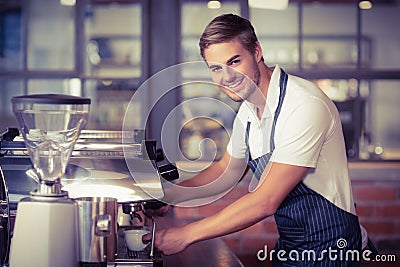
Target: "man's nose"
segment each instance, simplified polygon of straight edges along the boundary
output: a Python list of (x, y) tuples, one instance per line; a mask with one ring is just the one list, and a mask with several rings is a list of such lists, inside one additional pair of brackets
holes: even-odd
[(223, 73), (223, 79), (225, 83), (228, 83), (234, 81), (235, 76), (235, 72), (232, 68), (228, 67), (224, 68), (223, 67), (222, 75)]

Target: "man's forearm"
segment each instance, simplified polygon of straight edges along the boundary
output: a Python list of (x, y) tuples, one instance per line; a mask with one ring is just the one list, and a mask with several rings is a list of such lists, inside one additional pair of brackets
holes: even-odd
[(214, 196), (226, 192), (236, 185), (243, 175), (247, 165), (243, 159), (233, 159), (226, 155), (218, 162), (214, 163), (209, 167), (191, 179), (170, 187), (165, 190), (166, 195), (165, 199), (171, 204), (175, 204), (186, 201), (205, 197)]
[(260, 186), (254, 191), (245, 195), (218, 213), (214, 215), (197, 222), (187, 225), (187, 230), (191, 233), (190, 240), (191, 243), (206, 239), (224, 235), (238, 231), (250, 226), (267, 217), (274, 214), (284, 199), (295, 186), (301, 181), (308, 171), (308, 167), (296, 166), (273, 162), (270, 168), (266, 168), (263, 173), (264, 179), (261, 178)]
[[(169, 203), (175, 205), (182, 202), (213, 196), (215, 196), (222, 193), (227, 192), (235, 186), (241, 177), (238, 175), (236, 179), (234, 175), (227, 171), (224, 172), (220, 175), (215, 176), (214, 177), (215, 173), (210, 173), (210, 170), (205, 170), (204, 172), (198, 175), (191, 179), (165, 189), (165, 200)], [(212, 177), (214, 179), (209, 179)]]
[(270, 203), (258, 193), (249, 193), (216, 214), (199, 221), (190, 224), (186, 226), (188, 232), (190, 232), (191, 243), (207, 239), (221, 236), (239, 231), (252, 225), (273, 214), (275, 211), (274, 205)]
[(209, 167), (193, 177), (178, 184), (179, 186), (186, 187), (196, 187), (206, 185), (212, 182), (223, 174), (224, 170), (220, 163), (221, 162), (215, 162)]

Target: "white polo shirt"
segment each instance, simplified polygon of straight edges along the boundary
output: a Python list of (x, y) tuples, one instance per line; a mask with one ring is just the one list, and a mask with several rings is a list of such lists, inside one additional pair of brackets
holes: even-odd
[[(275, 149), (270, 161), (293, 165), (310, 167), (310, 171), (303, 180), (304, 184), (324, 197), (338, 207), (344, 210), (355, 214), (354, 204), (347, 164), (346, 154), (340, 117), (336, 107), (332, 101), (313, 83), (295, 76), (289, 75), (287, 85), (285, 98), (275, 127)], [(249, 146), (252, 159), (262, 156), (270, 151), (270, 135), (274, 114), (278, 104), (279, 92), (280, 67), (276, 66), (273, 72), (268, 90), (265, 107), (261, 120), (257, 119), (255, 106), (247, 101), (243, 102), (234, 121), (232, 134), (227, 147), (228, 154), (236, 158), (245, 158), (246, 147), (245, 136), (247, 121), (251, 122), (249, 137)]]

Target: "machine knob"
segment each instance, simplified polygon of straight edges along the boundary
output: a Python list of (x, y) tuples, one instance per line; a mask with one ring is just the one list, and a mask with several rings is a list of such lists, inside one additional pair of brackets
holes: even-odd
[(171, 181), (179, 178), (179, 173), (177, 168), (174, 164), (170, 163), (163, 165), (158, 167), (159, 175), (160, 173), (161, 177), (168, 181)]

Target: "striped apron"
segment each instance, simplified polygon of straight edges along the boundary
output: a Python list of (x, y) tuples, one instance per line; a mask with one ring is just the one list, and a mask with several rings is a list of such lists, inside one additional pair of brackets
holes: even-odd
[[(274, 215), (279, 234), (279, 238), (274, 248), (275, 252), (273, 259), (274, 266), (360, 266), (361, 252), (361, 232), (358, 220), (358, 217), (339, 208), (319, 194), (309, 188), (301, 181), (294, 188), (286, 197), (277, 210)], [(250, 154), (248, 142), (250, 127), (250, 121), (247, 122), (245, 140), (247, 148), (246, 151), (246, 159), (249, 166), (258, 180), (259, 180), (269, 161), (275, 147), (274, 140), (275, 128), (285, 95), (288, 75), (281, 69), (280, 84), (280, 95), (273, 122), (271, 131), (270, 144), (270, 152), (256, 159), (252, 159)]]

